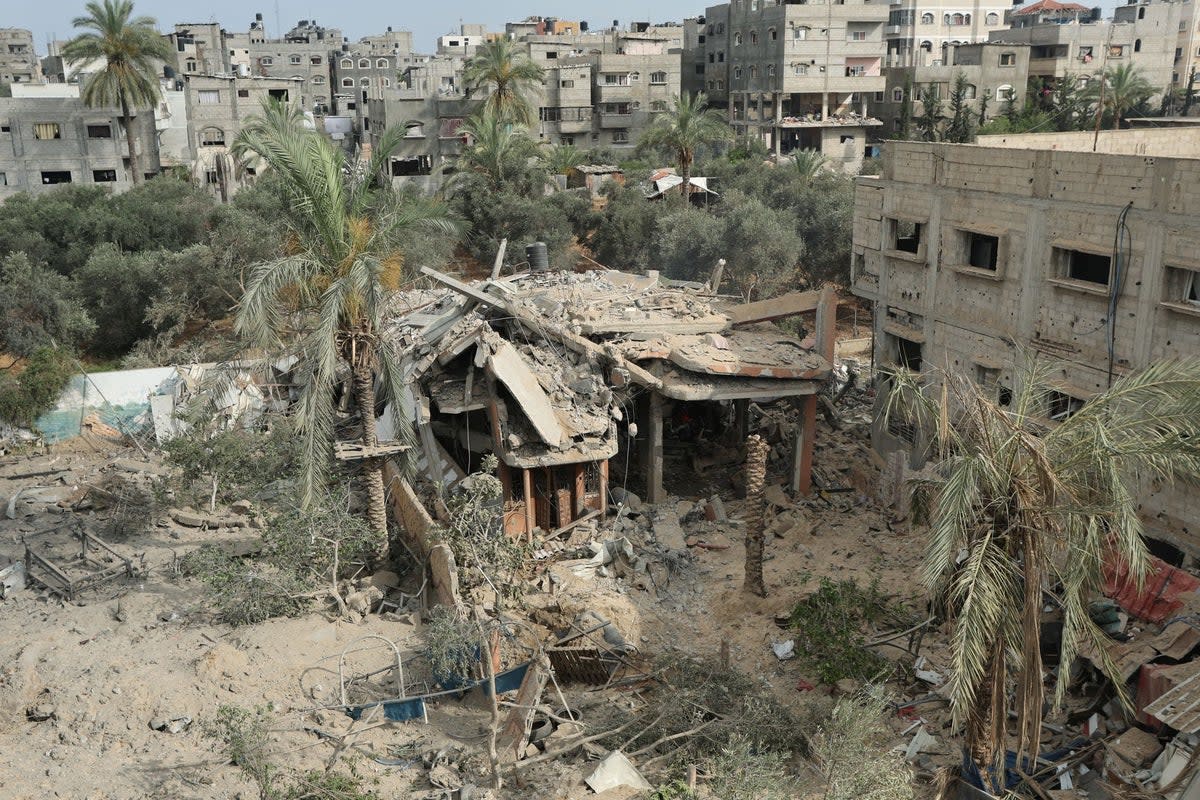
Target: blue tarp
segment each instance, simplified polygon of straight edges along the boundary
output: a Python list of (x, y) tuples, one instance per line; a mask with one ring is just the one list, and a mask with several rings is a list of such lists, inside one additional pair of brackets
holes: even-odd
[(405, 721), (425, 718), (425, 704), (423, 696), (412, 698), (379, 702), (348, 707), (344, 710), (354, 720), (360, 719), (364, 712), (372, 708), (382, 705), (384, 709), (384, 718), (393, 721)]
[[(425, 697), (445, 695), (446, 691), (433, 694), (411, 698), (375, 702), (356, 706), (345, 707), (345, 712), (355, 720), (359, 719), (366, 710), (380, 705), (384, 705), (384, 717), (389, 720), (402, 721), (425, 718)], [(527, 662), (499, 673), (495, 675), (497, 693), (501, 694), (519, 689), (532, 662)], [(490, 685), (487, 679), (464, 681), (450, 688), (459, 690), (459, 697), (477, 686), (482, 687), (485, 693), (490, 695)]]
[[(1090, 740), (1081, 736), (1062, 748), (1040, 754), (1038, 761), (1051, 764), (1058, 763), (1088, 744)], [(984, 789), (981, 773), (968, 751), (964, 750), (962, 764), (962, 779), (976, 788)], [(1025, 780), (1016, 770), (1017, 758), (1015, 751), (1007, 751), (1005, 758), (1005, 790), (1013, 790)], [(1042, 769), (1041, 765), (1026, 757), (1021, 759), (1021, 771), (1029, 776)], [(1058, 773), (1050, 771), (1039, 782), (1046, 782), (1056, 778)]]

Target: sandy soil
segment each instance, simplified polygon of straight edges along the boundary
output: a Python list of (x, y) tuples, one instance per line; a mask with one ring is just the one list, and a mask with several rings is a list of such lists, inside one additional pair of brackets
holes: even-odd
[[(146, 533), (127, 536), (113, 546), (136, 557), (140, 574), (71, 603), (32, 587), (0, 601), (0, 785), (6, 798), (254, 797), (258, 793), (203, 732), (221, 704), (267, 709), (273, 747), (281, 764), (298, 769), (322, 769), (335, 751), (330, 739), (351, 729), (349, 717), (332, 710), (308, 710), (337, 701), (337, 654), (361, 636), (377, 633), (406, 650), (419, 650), (419, 618), (371, 615), (359, 624), (315, 614), (235, 629), (209, 621), (199, 584), (174, 574), (171, 564), (187, 550), (213, 538), (236, 542), (254, 538), (249, 527), (210, 532), (181, 526), (163, 517)], [(916, 536), (888, 519), (889, 480), (867, 454), (862, 409), (857, 422), (840, 433), (821, 427), (817, 463), (849, 490), (795, 503), (773, 492), (765, 573), (771, 596), (761, 600), (742, 592), (741, 504), (725, 473), (710, 476), (713, 485), (724, 488), (731, 523), (701, 523), (703, 537), (729, 549), (690, 548), (691, 562), (658, 586), (616, 578), (573, 579), (560, 584), (556, 603), (567, 599), (611, 616), (644, 655), (672, 648), (712, 658), (727, 641), (733, 664), (759, 678), (788, 703), (805, 703), (804, 681), (815, 683), (795, 662), (776, 660), (769, 645), (787, 636), (773, 621), (813, 588), (821, 575), (878, 582), (884, 591), (911, 602), (920, 546)], [(489, 716), (483, 702), (472, 698), (435, 703), (428, 724), (394, 722), (363, 733), (343, 756), (383, 797), (442, 797), (424, 765), (380, 764), (372, 756), (402, 760), (441, 751), (464, 782), (487, 786), (482, 746)], [(14, 520), (0, 514), (0, 564), (23, 557), (23, 540), (61, 539), (74, 548), (67, 521), (99, 526), (114, 509), (70, 510), (78, 488), (133, 474), (113, 467), (114, 458), (141, 459), (141, 454), (97, 441), (0, 462), (0, 502), (29, 487), (55, 488), (64, 500), (14, 504)], [(595, 798), (582, 784), (579, 757), (530, 770), (525, 787), (505, 790), (504, 797)], [(372, 648), (350, 655), (347, 673), (364, 673), (389, 664), (388, 650)], [(588, 699), (587, 687), (565, 687), (568, 703)], [(674, 497), (668, 506), (702, 500), (711, 485), (693, 497)], [(895, 687), (902, 696), (924, 692), (916, 682)], [(31, 477), (17, 476), (66, 466), (66, 471)], [(897, 733), (909, 721), (893, 719)]]

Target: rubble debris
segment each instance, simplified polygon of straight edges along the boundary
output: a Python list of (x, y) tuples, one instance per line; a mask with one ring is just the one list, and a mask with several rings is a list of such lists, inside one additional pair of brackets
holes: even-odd
[(48, 550), (44, 547), (54, 542), (44, 534), (60, 533), (69, 527), (65, 525), (44, 532), (40, 543), (44, 546), (34, 550), (34, 541), (26, 540), (24, 562), (27, 582), (35, 582), (70, 601), (76, 600), (80, 593), (122, 576), (133, 577), (133, 559), (121, 553), (94, 534), (82, 529), (70, 531), (79, 543), (78, 548)]
[(780, 642), (774, 642), (771, 646), (775, 656), (778, 660), (783, 661), (793, 659), (796, 657), (794, 640), (787, 640)]
[(1106, 568), (1104, 594), (1116, 600), (1125, 611), (1134, 616), (1152, 623), (1161, 623), (1173, 616), (1188, 602), (1195, 599), (1197, 591), (1200, 587), (1200, 579), (1183, 570), (1171, 566), (1161, 559), (1151, 556), (1149, 560), (1149, 568), (1141, 586), (1125, 564), (1111, 564)]
[(1155, 735), (1135, 727), (1128, 730), (1108, 743), (1107, 750), (1110, 757), (1109, 762), (1110, 768), (1122, 775), (1136, 771), (1149, 765), (1162, 750), (1163, 746)]
[(189, 728), (192, 723), (192, 719), (190, 716), (183, 715), (169, 718), (161, 717), (157, 717), (150, 720), (149, 727), (153, 730), (173, 734), (181, 733)]
[(26, 586), (26, 580), (25, 563), (18, 561), (0, 570), (0, 599), (6, 598), (15, 592), (24, 590)]
[(637, 769), (619, 749), (608, 754), (585, 780), (588, 787), (598, 794), (610, 789), (618, 787), (631, 787), (639, 790), (650, 791), (654, 788), (641, 774)]

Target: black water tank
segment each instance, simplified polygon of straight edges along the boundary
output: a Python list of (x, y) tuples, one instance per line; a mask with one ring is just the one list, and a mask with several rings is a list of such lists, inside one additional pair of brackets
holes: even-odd
[(535, 273), (548, 271), (549, 267), (547, 245), (543, 242), (537, 241), (526, 246), (525, 251), (526, 259), (529, 263), (530, 271)]
[(174, 68), (168, 65), (164, 65), (163, 70), (163, 77), (167, 79), (173, 79), (175, 76), (175, 72)]
[(587, 32), (589, 29), (589, 25), (587, 21), (580, 21), (579, 28), (580, 32)]

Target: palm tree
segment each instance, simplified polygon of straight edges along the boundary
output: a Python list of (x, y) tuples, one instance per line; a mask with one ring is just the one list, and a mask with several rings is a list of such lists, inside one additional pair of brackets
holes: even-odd
[(690, 192), (690, 178), (696, 150), (702, 146), (720, 143), (732, 139), (732, 132), (722, 113), (715, 109), (708, 108), (708, 98), (703, 92), (692, 95), (684, 95), (675, 99), (675, 106), (671, 113), (659, 114), (642, 136), (638, 148), (664, 148), (675, 152), (682, 180), (681, 193), (686, 197)]
[(479, 111), (489, 112), (498, 119), (510, 124), (532, 126), (536, 120), (533, 106), (527, 96), (536, 87), (540, 87), (543, 77), (543, 69), (536, 64), (509, 39), (497, 39), (480, 46), (464, 68), (464, 82), (470, 91), (489, 91)]
[(537, 160), (538, 148), (522, 128), (516, 128), (495, 112), (485, 108), (467, 120), (459, 130), (472, 140), (456, 160), (456, 172), (451, 181), (451, 188), (457, 188), (473, 179), (482, 179), (490, 191), (496, 192), (506, 188), (525, 195), (545, 183), (544, 174)]
[(795, 169), (806, 183), (810, 183), (828, 167), (828, 158), (819, 151), (815, 150), (797, 150), (792, 157), (792, 163)]
[(88, 13), (73, 20), (73, 27), (84, 30), (64, 46), (62, 55), (69, 64), (102, 59), (106, 66), (87, 77), (81, 91), (81, 98), (90, 107), (120, 106), (127, 141), (132, 182), (136, 184), (142, 180), (139, 157), (136, 150), (132, 110), (154, 106), (159, 97), (159, 86), (155, 77), (157, 61), (170, 59), (170, 47), (155, 29), (156, 21), (148, 16), (133, 17), (133, 0), (105, 0), (101, 3), (93, 1), (84, 6)]
[(573, 168), (582, 164), (586, 161), (586, 154), (573, 145), (562, 144), (544, 147), (539, 152), (539, 157), (546, 168), (551, 174), (567, 174)]
[[(289, 196), (291, 234), (286, 254), (277, 259), (254, 266), (236, 314), (236, 330), (266, 350), (292, 344), (299, 359), (296, 368), (302, 387), (296, 413), (304, 456), (302, 504), (312, 503), (330, 464), (333, 445), (339, 368), (349, 375), (351, 395), (361, 423), (360, 441), (367, 447), (377, 444), (376, 403), (391, 400), (398, 440), (412, 441), (408, 419), (398, 410), (403, 384), (394, 354), (381, 339), (381, 322), (386, 300), (403, 276), (402, 242), (417, 227), (453, 234), (457, 227), (439, 205), (407, 197), (401, 202), (383, 187), (385, 166), (406, 132), (396, 127), (383, 133), (366, 165), (350, 166), (329, 140), (299, 125), (296, 116), (267, 101), (262, 115), (246, 126), (235, 141), (234, 152), (240, 159), (259, 158), (271, 168)], [(364, 462), (369, 524), (386, 539), (386, 511), (381, 459), (368, 457)], [(383, 397), (376, 397), (376, 379), (382, 384)]]
[(1096, 106), (1097, 115), (1112, 114), (1114, 130), (1118, 129), (1125, 114), (1149, 99), (1154, 90), (1133, 64), (1127, 64), (1107, 69), (1101, 74), (1100, 80), (1090, 82), (1087, 88), (1087, 97)]
[(1046, 597), (1062, 609), (1063, 627), (1059, 657), (1062, 670), (1054, 702), (1060, 706), (1068, 684), (1065, 672), (1082, 648), (1099, 653), (1104, 669), (1126, 702), (1124, 683), (1107, 652), (1107, 637), (1089, 617), (1088, 604), (1101, 591), (1105, 566), (1123, 562), (1138, 579), (1146, 572), (1147, 556), (1135, 497), (1148, 482), (1170, 482), (1200, 475), (1200, 360), (1158, 363), (1124, 379), (1056, 422), (1047, 421), (1051, 367), (1033, 361), (1022, 370), (1020, 386), (1006, 407), (989, 391), (961, 375), (944, 375), (940, 392), (924, 390), (912, 374), (898, 373), (884, 407), (884, 419), (899, 417), (929, 434), (931, 452), (938, 460), (934, 477), (914, 484), (914, 505), (930, 522), (922, 582), (946, 605), (953, 620), (950, 702), (955, 725), (966, 725), (966, 746), (978, 766), (998, 765), (1007, 743), (1008, 688), (1014, 683), (1018, 720), (1017, 751), (1024, 754), (1038, 747), (1044, 695), (1040, 634), (1042, 608)]

